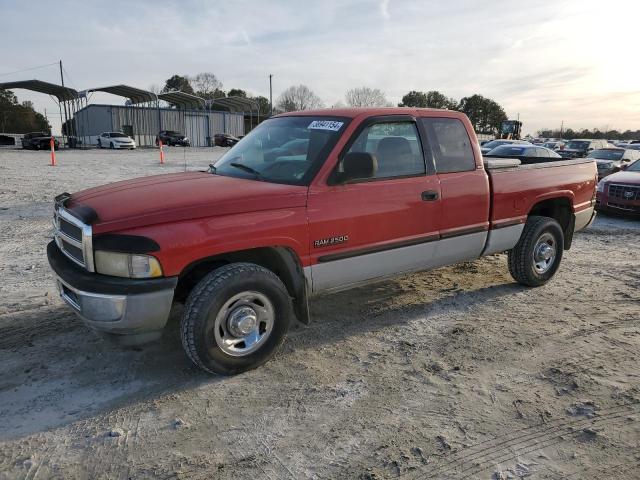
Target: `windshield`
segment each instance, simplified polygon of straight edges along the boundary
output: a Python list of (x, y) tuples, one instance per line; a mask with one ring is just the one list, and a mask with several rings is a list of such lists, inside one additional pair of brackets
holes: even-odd
[(586, 158), (592, 158), (608, 160), (619, 160), (623, 157), (624, 150), (606, 150), (596, 150), (590, 153)]
[(556, 147), (557, 143), (555, 142), (547, 142), (541, 145), (543, 146), (543, 147), (552, 149)]
[(343, 118), (302, 116), (298, 117), (291, 116), (273, 118), (263, 122), (240, 141), (215, 163), (214, 170), (216, 174), (255, 179), (277, 183), (300, 185), (308, 185), (328, 154), (336, 143), (341, 133), (346, 127), (348, 120)]
[(584, 150), (588, 148), (590, 142), (588, 141), (570, 141), (566, 146), (566, 148), (570, 149), (579, 150)]
[(110, 132), (110, 137), (113, 138), (129, 138), (124, 133), (116, 132), (112, 132), (111, 134)]
[(626, 171), (640, 172), (640, 160), (637, 161), (627, 167)]

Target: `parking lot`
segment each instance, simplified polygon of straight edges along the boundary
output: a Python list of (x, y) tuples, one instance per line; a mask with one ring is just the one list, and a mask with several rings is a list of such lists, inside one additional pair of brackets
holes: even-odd
[(312, 324), (294, 326), (281, 352), (265, 366), (235, 377), (215, 377), (195, 369), (182, 351), (178, 331), (180, 308), (176, 307), (162, 341), (143, 348), (123, 349), (105, 342), (86, 329), (58, 297), (44, 250), (51, 237), (52, 202), (55, 195), (132, 177), (205, 168), (227, 149), (167, 147), (163, 166), (155, 149), (58, 151), (56, 168), (48, 165), (49, 153), (0, 149), (0, 478), (321, 478), (381, 479), (386, 478), (637, 478), (640, 467), (640, 221), (600, 215), (589, 229), (577, 234), (555, 280), (535, 290), (513, 283), (503, 254), (311, 300)]

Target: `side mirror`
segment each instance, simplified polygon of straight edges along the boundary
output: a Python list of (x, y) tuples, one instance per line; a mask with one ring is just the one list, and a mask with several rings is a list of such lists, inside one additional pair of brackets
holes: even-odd
[(628, 164), (623, 164), (620, 166), (620, 170), (626, 170), (628, 166)]
[(342, 161), (342, 172), (339, 172), (336, 177), (337, 183), (347, 183), (358, 180), (362, 180), (374, 177), (377, 171), (377, 160), (371, 153), (363, 152), (351, 152), (346, 155)]

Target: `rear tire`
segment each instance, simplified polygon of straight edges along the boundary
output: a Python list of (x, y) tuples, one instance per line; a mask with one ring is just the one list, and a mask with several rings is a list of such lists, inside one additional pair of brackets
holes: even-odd
[(257, 265), (249, 263), (234, 263), (218, 268), (203, 278), (188, 296), (181, 324), (181, 337), (184, 350), (195, 365), (208, 372), (226, 375), (234, 375), (260, 366), (272, 357), (284, 340), (293, 314), (292, 303), (285, 286), (273, 272)]
[(564, 248), (564, 236), (561, 226), (555, 219), (541, 216), (529, 216), (518, 244), (508, 252), (508, 262), (510, 274), (517, 282), (530, 287), (537, 287), (546, 284), (556, 273), (560, 265)]

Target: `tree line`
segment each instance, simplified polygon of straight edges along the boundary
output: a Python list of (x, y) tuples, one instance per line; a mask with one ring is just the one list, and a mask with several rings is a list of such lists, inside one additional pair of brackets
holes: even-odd
[[(498, 134), (502, 121), (508, 119), (504, 109), (496, 101), (477, 94), (457, 100), (438, 91), (410, 91), (402, 97), (402, 101), (398, 106), (447, 109), (460, 111), (466, 113), (477, 133)], [(177, 90), (207, 99), (213, 99), (229, 96), (237, 96), (254, 99), (258, 103), (260, 115), (268, 115), (270, 111), (269, 99), (262, 96), (252, 96), (242, 89), (236, 88), (224, 90), (222, 82), (212, 73), (205, 72), (192, 76), (174, 75), (166, 80), (161, 92)], [(324, 108), (325, 104), (321, 98), (307, 86), (302, 84), (291, 86), (284, 90), (276, 100), (273, 113)], [(380, 89), (363, 86), (351, 89), (346, 92), (344, 99), (331, 106), (334, 108), (347, 107), (388, 107), (393, 105)]]
[(25, 133), (39, 131), (50, 133), (51, 127), (47, 119), (41, 114), (34, 110), (32, 102), (26, 101), (19, 103), (15, 94), (9, 90), (0, 90), (0, 132), (17, 133)]
[(568, 128), (566, 129), (542, 129), (537, 131), (537, 136), (544, 138), (551, 138), (574, 139), (578, 138), (595, 139), (622, 140), (640, 140), (640, 130), (631, 131), (633, 130), (619, 131), (615, 129), (611, 130), (599, 130), (598, 128), (590, 129), (576, 129)]
[[(478, 94), (464, 97), (459, 100), (434, 90), (424, 92), (413, 90), (405, 94), (398, 106), (402, 107), (450, 109), (462, 112), (467, 115), (477, 133), (498, 134), (502, 123), (507, 118), (504, 108), (495, 101)], [(162, 87), (151, 86), (150, 90), (157, 92), (180, 91), (210, 100), (226, 97), (241, 97), (251, 99), (257, 103), (259, 116), (268, 116), (271, 112), (271, 106), (268, 98), (260, 95), (253, 95), (240, 88), (223, 89), (223, 84), (213, 72), (202, 72), (192, 76), (176, 74), (167, 79)], [(10, 91), (0, 89), (0, 131), (18, 133), (26, 133), (32, 131), (44, 131), (49, 132), (51, 128), (46, 118), (34, 110), (31, 102), (18, 103), (17, 97)], [(273, 113), (324, 108), (325, 104), (321, 98), (307, 86), (302, 84), (290, 86), (281, 93), (273, 105)], [(543, 129), (537, 132), (540, 137), (558, 138), (631, 139), (640, 140), (640, 130), (630, 131), (589, 129), (577, 130), (568, 128), (563, 130)], [(380, 89), (363, 86), (350, 89), (345, 93), (344, 100), (331, 105), (332, 108), (349, 107), (387, 107), (393, 105)]]

